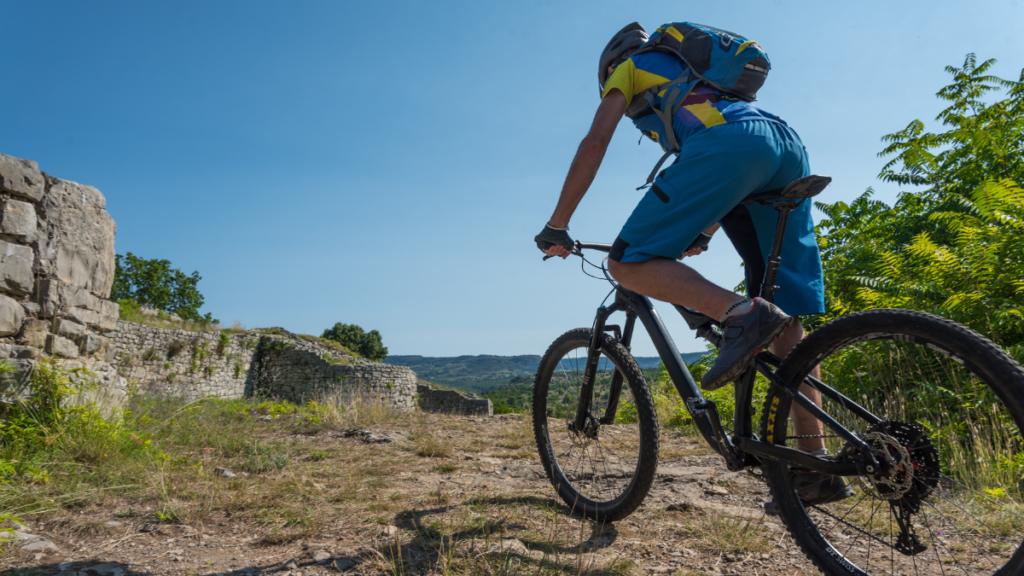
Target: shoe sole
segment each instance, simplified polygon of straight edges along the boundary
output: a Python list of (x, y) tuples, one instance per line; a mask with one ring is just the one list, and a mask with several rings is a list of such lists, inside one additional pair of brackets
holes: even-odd
[(751, 353), (741, 360), (735, 367), (731, 369), (717, 382), (706, 387), (702, 381), (701, 388), (706, 391), (713, 391), (725, 386), (745, 371), (750, 365), (758, 354), (766, 348), (779, 337), (792, 323), (796, 318), (791, 316), (757, 346), (753, 348)]
[[(847, 487), (847, 490), (841, 491), (825, 499), (818, 501), (805, 501), (801, 500), (804, 506), (811, 506), (827, 504), (849, 498), (856, 495), (857, 493)], [(765, 514), (769, 515), (778, 516), (779, 512), (777, 507), (773, 501), (769, 501), (764, 503), (763, 507)]]
[(846, 489), (838, 492), (826, 498), (814, 500), (802, 500), (805, 506), (812, 505), (819, 505), (831, 503), (852, 497), (856, 495), (856, 492), (847, 485)]

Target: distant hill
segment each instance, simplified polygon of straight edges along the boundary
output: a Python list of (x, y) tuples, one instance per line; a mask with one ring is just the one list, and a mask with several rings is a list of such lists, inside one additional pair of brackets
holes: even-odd
[[(489, 391), (517, 379), (534, 377), (542, 357), (536, 355), (508, 356), (485, 355), (452, 357), (393, 356), (385, 358), (384, 363), (394, 365), (406, 366), (414, 370), (420, 379), (471, 392), (478, 393)], [(657, 368), (660, 362), (659, 357), (636, 357), (635, 359), (642, 369)], [(685, 353), (681, 355), (686, 363), (696, 362), (704, 353)]]

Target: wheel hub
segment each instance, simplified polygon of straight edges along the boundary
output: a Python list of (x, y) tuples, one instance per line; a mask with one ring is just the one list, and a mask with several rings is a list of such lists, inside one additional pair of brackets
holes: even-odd
[(894, 505), (904, 506), (910, 511), (917, 511), (921, 503), (938, 484), (939, 466), (938, 451), (922, 429), (914, 425), (897, 421), (885, 421), (873, 426), (861, 437), (871, 448), (876, 458), (886, 463), (884, 472), (859, 477), (860, 484), (876, 498), (889, 501)]

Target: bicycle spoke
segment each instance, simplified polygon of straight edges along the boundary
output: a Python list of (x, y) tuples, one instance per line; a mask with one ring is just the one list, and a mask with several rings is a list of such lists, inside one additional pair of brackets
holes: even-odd
[[(833, 555), (840, 554), (870, 576), (913, 574), (917, 576), (988, 576), (1010, 572), (1006, 563), (1020, 555), (1024, 510), (1016, 465), (1022, 453), (1021, 430), (1024, 426), (1024, 413), (1012, 403), (998, 400), (1020, 394), (1024, 381), (1020, 368), (992, 345), (946, 320), (918, 313), (880, 310), (834, 321), (810, 334), (798, 361), (788, 357), (779, 368), (780, 376), (795, 382), (819, 365), (823, 382), (883, 420), (879, 422), (848, 409), (851, 403), (822, 396), (822, 409), (867, 444), (883, 467), (854, 481), (859, 495), (825, 505), (807, 506), (804, 519), (793, 507), (783, 517), (794, 536), (808, 553), (823, 559), (826, 572), (849, 576), (859, 571), (820, 554), (820, 539), (804, 537), (813, 533), (832, 542)], [(830, 454), (843, 453), (842, 459), (863, 458), (859, 447), (838, 438), (833, 430), (799, 435), (793, 426), (792, 402), (783, 403), (786, 426), (776, 432), (771, 441), (801, 448), (807, 440), (824, 443)], [(833, 489), (806, 479), (795, 486), (784, 463), (766, 462), (765, 471), (773, 490), (782, 485), (794, 485), (798, 496), (809, 499)], [(888, 559), (876, 551), (879, 544), (889, 548)], [(785, 498), (782, 505), (792, 507), (793, 498)], [(801, 425), (800, 432), (810, 431), (810, 425)], [(782, 394), (771, 391), (767, 401)], [(877, 514), (883, 504), (888, 516)]]
[[(596, 502), (609, 502), (617, 499), (631, 484), (635, 469), (639, 464), (639, 427), (635, 424), (599, 424), (610, 401), (611, 383), (619, 368), (602, 352), (591, 388), (590, 410), (586, 415), (583, 429), (577, 430), (575, 424), (582, 389), (589, 347), (581, 346), (567, 351), (555, 364), (552, 378), (548, 384), (548, 407), (559, 414), (559, 425), (548, 428), (554, 450), (554, 455), (571, 490)], [(631, 399), (628, 384), (624, 379), (619, 402), (620, 407)]]

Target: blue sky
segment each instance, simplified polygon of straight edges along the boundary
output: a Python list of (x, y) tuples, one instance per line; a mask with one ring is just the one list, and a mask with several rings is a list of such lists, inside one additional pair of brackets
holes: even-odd
[[(118, 226), (116, 250), (148, 258), (166, 258), (187, 273), (198, 269), (207, 310), (227, 324), (238, 320), (249, 327), (277, 326), (312, 335), (339, 321), (379, 330), (393, 355), (541, 354), (558, 333), (588, 324), (608, 287), (581, 274), (577, 260), (543, 262), (532, 241), (551, 213), (565, 172), (597, 106), (596, 60), (610, 35), (633, 19), (652, 29), (666, 21), (693, 20), (757, 38), (772, 58), (773, 70), (760, 94), (761, 106), (783, 117), (800, 133), (811, 155), (812, 171), (835, 177), (823, 200), (849, 200), (873, 185), (880, 199), (892, 200), (899, 189), (878, 181), (880, 138), (919, 117), (930, 124), (942, 105), (933, 95), (948, 79), (943, 67), (961, 64), (967, 52), (998, 59), (995, 74), (1016, 79), (1024, 63), (1019, 38), (1024, 25), (1023, 0), (860, 2), (734, 1), (717, 3), (585, 1), (483, 2), (68, 2), (7, 0), (0, 4), (5, 59), (0, 153), (37, 160), (45, 172), (100, 188)], [(571, 223), (574, 238), (611, 242), (639, 197), (635, 190), (661, 154), (626, 121), (621, 124), (597, 179)], [(740, 261), (723, 236), (691, 264), (715, 282), (730, 288), (741, 279)], [(681, 350), (702, 350), (663, 304), (662, 310)], [(635, 353), (653, 356), (653, 347), (642, 338)]]

